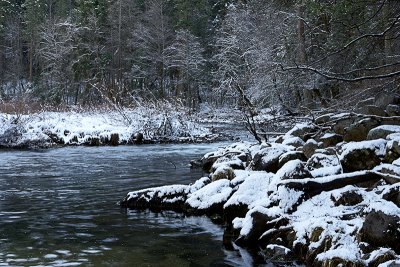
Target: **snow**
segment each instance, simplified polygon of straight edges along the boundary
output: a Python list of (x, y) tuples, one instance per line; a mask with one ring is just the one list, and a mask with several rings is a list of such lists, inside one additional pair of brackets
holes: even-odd
[(343, 169), (341, 165), (338, 165), (334, 166), (324, 167), (316, 169), (310, 171), (312, 176), (315, 178), (320, 177), (324, 177), (333, 175), (342, 174), (343, 173)]
[(210, 208), (214, 204), (222, 203), (228, 200), (233, 190), (230, 186), (230, 181), (226, 179), (221, 179), (207, 185), (191, 194), (185, 202), (193, 208), (201, 209), (205, 209)]
[[(19, 142), (34, 140), (45, 140), (49, 141), (49, 135), (55, 135), (66, 144), (77, 141), (76, 144), (81, 144), (94, 137), (101, 138), (110, 138), (111, 134), (118, 133), (120, 142), (126, 142), (135, 134), (140, 132), (144, 134), (145, 139), (151, 139), (155, 137), (167, 135), (170, 137), (180, 138), (198, 136), (203, 136), (211, 134), (207, 128), (201, 127), (197, 124), (190, 121), (186, 122), (181, 118), (182, 114), (177, 111), (172, 111), (168, 114), (157, 111), (156, 109), (144, 108), (139, 107), (135, 109), (127, 109), (120, 111), (111, 110), (92, 112), (44, 112), (26, 115), (20, 115), (0, 114), (0, 135), (10, 128), (16, 126), (21, 130), (22, 136)], [(167, 123), (167, 132), (159, 131)]]
[(376, 127), (371, 130), (382, 130), (395, 133), (400, 133), (400, 126), (398, 125), (383, 125)]
[(327, 139), (332, 137), (336, 135), (333, 133), (326, 133), (320, 138), (323, 139)]
[(269, 183), (269, 181), (272, 175), (265, 172), (249, 172), (249, 176), (246, 178), (242, 184), (240, 184), (237, 190), (229, 199), (225, 204), (224, 208), (228, 207), (232, 205), (237, 205), (244, 204), (251, 208), (266, 200), (267, 200), (267, 190)]
[(277, 185), (284, 179), (290, 177), (292, 177), (296, 175), (303, 164), (300, 160), (293, 160), (284, 164), (276, 173), (272, 178), (268, 188), (268, 191), (274, 191), (277, 189)]
[(400, 158), (397, 159), (392, 162), (393, 165), (400, 166)]
[(343, 145), (342, 149), (343, 151), (339, 157), (340, 160), (344, 159), (348, 154), (355, 150), (369, 149), (375, 152), (377, 156), (384, 156), (386, 151), (386, 146), (387, 140), (381, 139), (377, 139), (375, 140), (356, 142), (351, 142)]
[(340, 164), (338, 157), (335, 155), (330, 155), (319, 153), (315, 153), (315, 154), (311, 156), (311, 158), (307, 161), (307, 165), (315, 167), (317, 165), (322, 165), (318, 167), (328, 167), (341, 165)]

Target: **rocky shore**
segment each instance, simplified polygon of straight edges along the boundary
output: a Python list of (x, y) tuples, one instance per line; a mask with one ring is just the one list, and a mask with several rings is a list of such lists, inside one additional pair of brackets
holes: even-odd
[(326, 114), (309, 123), (299, 124), (273, 142), (254, 144), (243, 142), (236, 143), (207, 154), (200, 161), (192, 162), (192, 166), (201, 166), (209, 175), (200, 179), (189, 185), (172, 185), (131, 192), (121, 201), (121, 206), (134, 209), (150, 208), (155, 210), (170, 209), (192, 214), (207, 215), (225, 224), (225, 239), (234, 241), (239, 246), (260, 250), (267, 261), (286, 262), (300, 261), (309, 266), (400, 266), (400, 117), (369, 115), (354, 113)]

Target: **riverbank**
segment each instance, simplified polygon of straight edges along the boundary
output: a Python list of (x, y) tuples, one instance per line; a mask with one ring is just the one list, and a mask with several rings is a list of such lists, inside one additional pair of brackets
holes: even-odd
[(19, 149), (30, 148), (45, 148), (61, 146), (100, 146), (109, 145), (113, 146), (131, 144), (168, 143), (191, 143), (214, 142), (226, 140), (233, 140), (231, 136), (215, 130), (210, 123), (206, 126), (197, 116), (188, 115), (186, 111), (163, 107), (159, 108), (140, 107), (133, 109), (94, 111), (41, 112), (24, 115), (0, 113), (0, 148), (15, 148)]
[(310, 266), (398, 266), (400, 262), (400, 146), (400, 116), (384, 117), (351, 113), (338, 114), (327, 114), (316, 119), (311, 123), (299, 124), (273, 142), (254, 144), (243, 142), (233, 144), (207, 154), (193, 165), (199, 165), (210, 174), (189, 185), (176, 185), (159, 187), (130, 192), (120, 204), (124, 207), (136, 209), (148, 208), (156, 210), (170, 209), (192, 214), (205, 214), (225, 224), (225, 242), (233, 241), (242, 247), (259, 249), (267, 261), (288, 262), (298, 260)]

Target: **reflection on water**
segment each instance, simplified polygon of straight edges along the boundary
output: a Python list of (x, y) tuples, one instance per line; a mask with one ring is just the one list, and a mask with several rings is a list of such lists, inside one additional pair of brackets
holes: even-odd
[(67, 148), (39, 151), (0, 151), (0, 266), (174, 266), (252, 266), (252, 257), (240, 257), (240, 250), (228, 251), (222, 247), (222, 227), (214, 224), (207, 217), (189, 217), (172, 212), (154, 213), (147, 211), (127, 211), (119, 208), (116, 204), (128, 191), (153, 186), (178, 183), (188, 184), (201, 176), (200, 171), (192, 171), (188, 166), (189, 161), (215, 148), (215, 144), (205, 145), (166, 145), (84, 148)]

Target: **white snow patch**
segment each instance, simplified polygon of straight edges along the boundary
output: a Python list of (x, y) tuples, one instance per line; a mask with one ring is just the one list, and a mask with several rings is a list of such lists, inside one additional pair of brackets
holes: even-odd
[(210, 208), (213, 204), (222, 203), (226, 201), (230, 196), (233, 190), (230, 186), (230, 181), (226, 179), (222, 179), (211, 183), (191, 194), (185, 202), (193, 208), (201, 209), (205, 209)]

